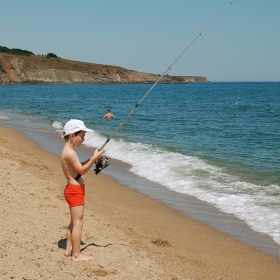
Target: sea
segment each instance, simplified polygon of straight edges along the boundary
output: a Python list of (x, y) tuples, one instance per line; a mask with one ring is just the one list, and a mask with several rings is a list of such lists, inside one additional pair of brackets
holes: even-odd
[[(138, 191), (162, 201), (161, 190), (168, 193), (163, 200), (174, 195), (175, 199), (170, 205), (176, 209), (176, 202), (186, 196), (194, 198), (241, 221), (253, 231), (270, 237), (276, 245), (280, 244), (280, 82), (210, 82), (208, 83), (172, 84), (158, 84), (138, 107), (138, 103), (153, 85), (148, 84), (72, 85), (18, 85), (0, 86), (0, 125), (22, 131), (47, 150), (59, 154), (64, 141), (61, 137), (62, 127), (69, 119), (81, 119), (94, 132), (88, 132), (84, 143), (85, 153), (105, 145), (104, 150), (110, 164), (103, 172), (131, 188), (137, 185)], [(116, 118), (110, 121), (102, 118), (108, 108)], [(154, 184), (158, 187), (149, 193), (149, 187)], [(111, 136), (118, 127), (117, 133)], [(129, 116), (130, 112), (136, 110)]]

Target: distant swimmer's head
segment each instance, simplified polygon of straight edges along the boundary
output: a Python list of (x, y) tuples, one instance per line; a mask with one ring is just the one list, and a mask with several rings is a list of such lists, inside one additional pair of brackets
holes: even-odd
[(63, 130), (62, 137), (65, 137), (73, 133), (75, 133), (81, 131), (86, 131), (84, 132), (90, 131), (94, 131), (92, 130), (87, 128), (84, 123), (83, 121), (75, 119), (71, 119), (65, 124)]

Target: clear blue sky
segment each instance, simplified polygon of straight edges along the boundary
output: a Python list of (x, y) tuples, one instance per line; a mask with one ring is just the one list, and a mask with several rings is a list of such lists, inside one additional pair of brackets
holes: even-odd
[[(45, 1), (35, 0), (0, 0), (0, 46), (29, 50), (36, 54), (46, 54), (51, 52), (62, 58), (80, 61), (120, 66), (129, 69), (151, 73), (162, 74), (176, 58), (223, 8), (231, 1), (227, 0), (93, 0), (49, 0)], [(234, 0), (224, 13), (210, 26), (186, 52), (167, 74), (171, 75), (191, 75), (205, 76), (212, 81), (280, 81), (280, 0)]]

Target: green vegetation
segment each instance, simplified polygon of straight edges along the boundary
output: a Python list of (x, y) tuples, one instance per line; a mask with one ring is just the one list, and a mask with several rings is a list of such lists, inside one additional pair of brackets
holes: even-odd
[[(8, 53), (16, 55), (23, 55), (27, 56), (34, 55), (34, 53), (29, 51), (16, 48), (14, 48), (10, 49), (4, 46), (0, 46), (0, 52)], [(57, 59), (59, 58), (56, 54), (52, 53), (48, 53), (45, 57), (50, 58), (57, 58)]]
[(58, 58), (58, 56), (57, 55), (52, 53), (48, 53), (47, 56), (49, 58)]
[(2, 52), (18, 55), (23, 55), (28, 56), (33, 55), (35, 54), (29, 51), (15, 48), (11, 49), (8, 49), (10, 48), (0, 46), (0, 52)]

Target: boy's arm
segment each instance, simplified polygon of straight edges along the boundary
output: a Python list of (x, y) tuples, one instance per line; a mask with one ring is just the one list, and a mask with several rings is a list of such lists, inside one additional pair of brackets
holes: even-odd
[(86, 174), (97, 160), (102, 156), (103, 151), (104, 150), (100, 151), (97, 149), (96, 149), (93, 156), (86, 161), (82, 163), (80, 162), (78, 157), (75, 151), (72, 151), (72, 155), (70, 157), (69, 155), (68, 161), (69, 163), (72, 167), (77, 173), (82, 175)]
[(86, 164), (90, 159), (87, 160), (83, 162), (81, 162), (81, 164), (82, 166)]

